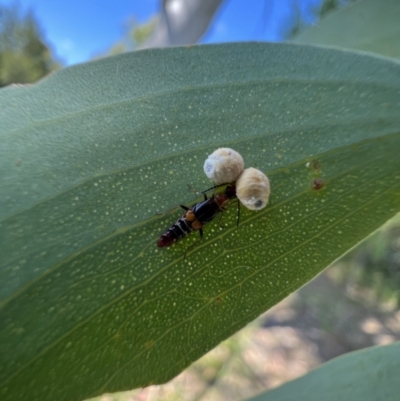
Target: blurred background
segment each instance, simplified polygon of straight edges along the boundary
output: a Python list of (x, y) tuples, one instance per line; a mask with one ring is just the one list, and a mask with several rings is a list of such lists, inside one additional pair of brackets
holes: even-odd
[(197, 43), (218, 43), (232, 41), (276, 41), (287, 40), (305, 27), (316, 24), (318, 18), (355, 0), (253, 0), (246, 2), (239, 0), (116, 0), (112, 2), (101, 0), (96, 1), (60, 0), (0, 0), (0, 85), (4, 86), (13, 83), (26, 83), (33, 82), (56, 69), (110, 55), (145, 47), (162, 47), (174, 45), (187, 45)]
[[(378, 344), (386, 344), (400, 339), (400, 215), (391, 221), (315, 279), (209, 353), (168, 384), (117, 394), (100, 397), (101, 401), (202, 400), (240, 400), (300, 376), (327, 360), (347, 352)], [(1, 0), (0, 5), (0, 86), (22, 83), (31, 83), (60, 68), (102, 57), (143, 48), (235, 41), (277, 41), (290, 40), (331, 13), (352, 5), (350, 0), (150, 0), (78, 1), (42, 0)]]

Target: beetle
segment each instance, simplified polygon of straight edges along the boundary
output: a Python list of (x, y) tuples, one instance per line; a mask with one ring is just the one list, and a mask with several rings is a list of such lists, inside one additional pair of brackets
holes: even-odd
[[(270, 192), (270, 186), (268, 177), (258, 169), (252, 168), (246, 168), (240, 175), (234, 183), (219, 184), (202, 192), (204, 196), (204, 200), (193, 205), (189, 208), (183, 205), (179, 206), (186, 211), (182, 216), (161, 235), (157, 242), (157, 247), (168, 247), (177, 241), (194, 231), (199, 231), (201, 239), (203, 236), (203, 227), (221, 213), (226, 210), (231, 200), (238, 199), (238, 205), (237, 226), (239, 225), (240, 211), (240, 203), (250, 210), (261, 210), (267, 205)], [(206, 193), (211, 190), (222, 186), (226, 186), (222, 193), (214, 194), (208, 199)]]
[[(236, 198), (236, 185), (228, 185), (222, 193), (214, 194), (209, 198), (207, 198), (206, 191), (203, 192), (204, 200), (193, 205), (189, 208), (183, 205), (179, 206), (186, 211), (171, 227), (167, 229), (165, 233), (161, 235), (157, 242), (157, 247), (168, 247), (177, 241), (194, 231), (199, 231), (201, 239), (203, 236), (203, 227), (221, 213), (226, 210), (231, 200)], [(239, 208), (238, 210), (238, 217), (239, 215)]]

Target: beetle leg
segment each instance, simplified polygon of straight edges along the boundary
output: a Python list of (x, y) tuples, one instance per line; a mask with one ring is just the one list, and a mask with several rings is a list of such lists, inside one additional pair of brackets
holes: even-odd
[(223, 226), (221, 223), (222, 217), (223, 217), (223, 213), (221, 213), (218, 221), (218, 224), (220, 228), (225, 229), (226, 227), (227, 226)]

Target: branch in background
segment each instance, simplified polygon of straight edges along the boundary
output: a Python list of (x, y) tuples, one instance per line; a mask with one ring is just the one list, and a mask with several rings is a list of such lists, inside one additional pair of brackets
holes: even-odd
[(196, 42), (203, 36), (210, 24), (218, 8), (224, 0), (163, 0), (159, 21), (152, 34), (139, 48), (163, 47), (192, 44)]

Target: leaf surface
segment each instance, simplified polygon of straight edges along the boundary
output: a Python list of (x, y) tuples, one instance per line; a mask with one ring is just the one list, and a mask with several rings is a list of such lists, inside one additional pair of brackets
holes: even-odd
[[(310, 279), (394, 215), (400, 208), (400, 64), (389, 60), (341, 51), (286, 44), (257, 44), (251, 43), (141, 51), (67, 68), (32, 86), (7, 88), (0, 91), (0, 185), (2, 192), (0, 199), (0, 392), (2, 401), (25, 399), (71, 401), (166, 381), (236, 331)], [(204, 239), (184, 256), (185, 251), (199, 239), (195, 232), (170, 248), (157, 249), (156, 240), (183, 212), (158, 215), (174, 206), (202, 200), (187, 189), (187, 184), (200, 189), (211, 187), (201, 168), (207, 155), (221, 145), (240, 151), (247, 165), (261, 169), (270, 176), (272, 191), (269, 206), (258, 213), (241, 208), (240, 225), (236, 227), (236, 203), (225, 212), (220, 226), (217, 221), (206, 226)]]
[(344, 48), (368, 51), (396, 58), (400, 58), (400, 4), (399, 0), (363, 0), (356, 3), (331, 14), (319, 21), (317, 25), (301, 32), (294, 40), (295, 43), (306, 44), (336, 46)]
[(361, 401), (378, 401), (382, 400), (395, 401), (399, 399), (400, 385), (398, 374), (400, 367), (400, 344), (398, 342), (390, 345), (374, 347), (346, 354), (326, 363), (300, 378), (287, 383), (277, 388), (253, 398), (247, 401), (288, 401), (297, 400), (318, 401), (322, 399), (328, 401), (346, 400)]

